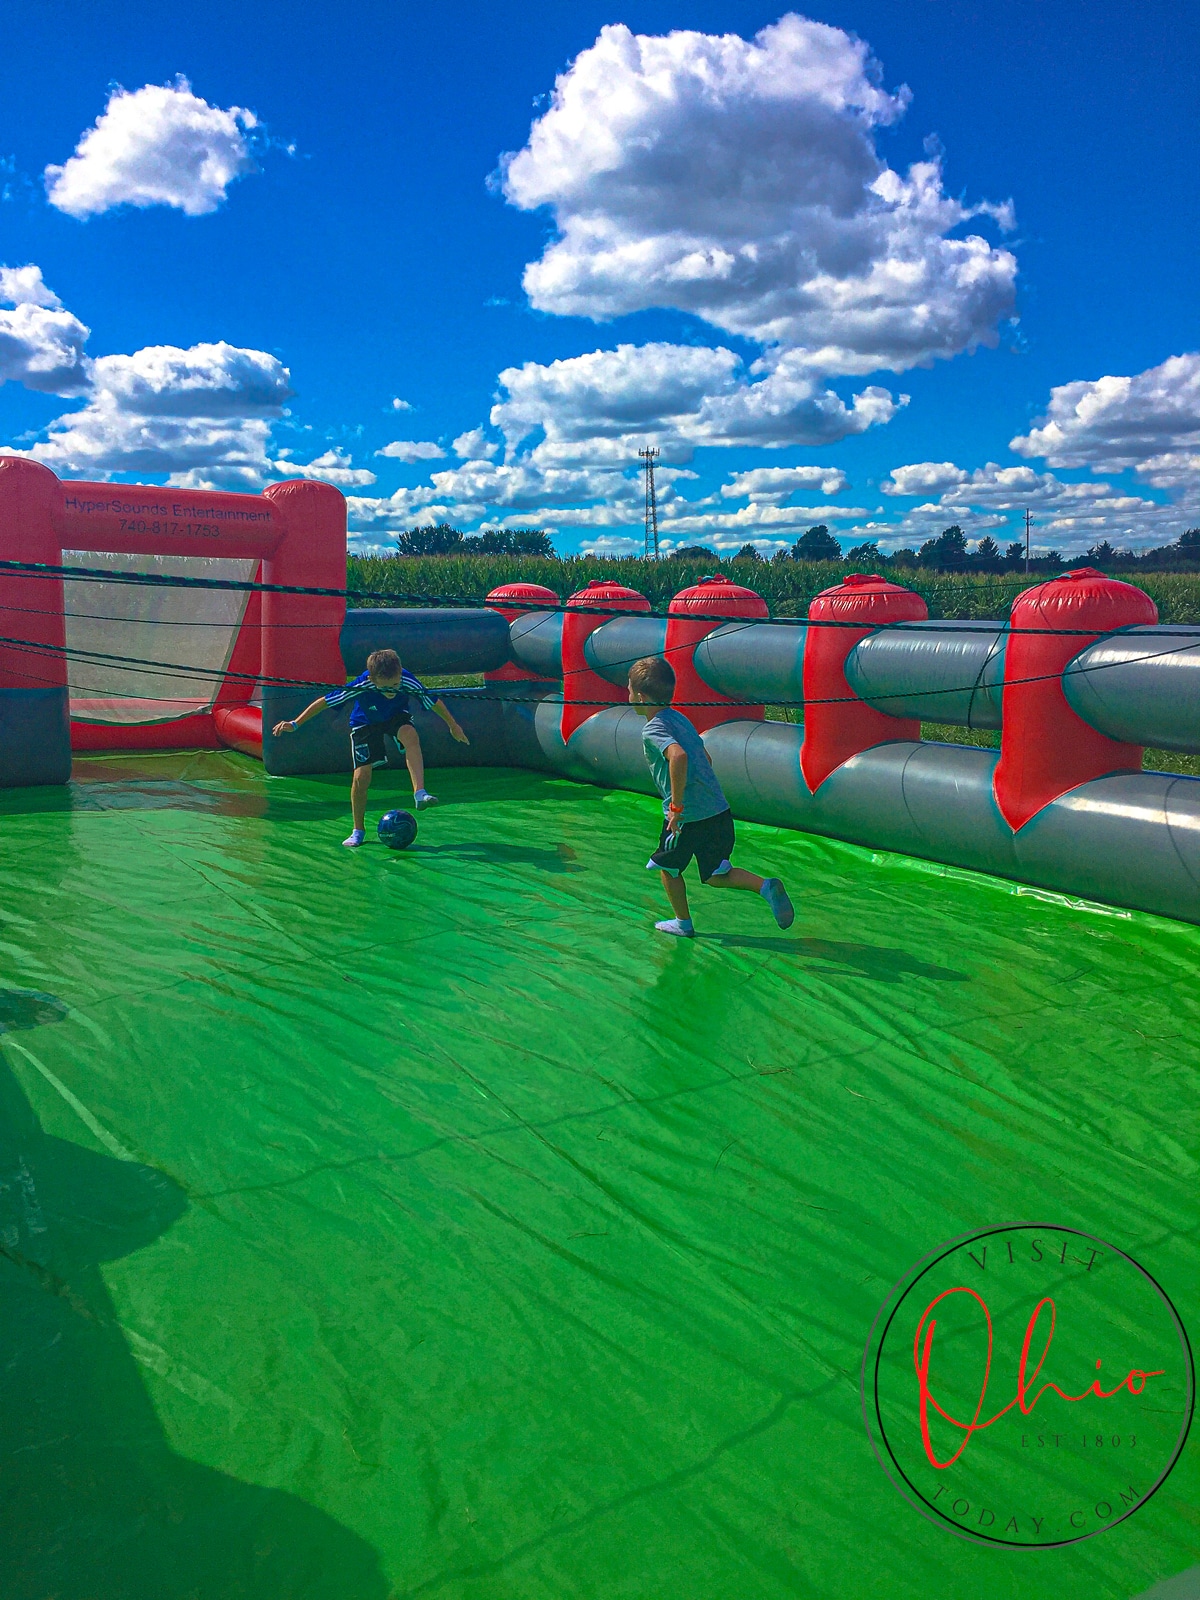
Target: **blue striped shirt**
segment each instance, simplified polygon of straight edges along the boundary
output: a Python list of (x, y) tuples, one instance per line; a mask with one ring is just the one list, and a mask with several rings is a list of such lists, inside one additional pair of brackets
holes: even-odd
[(425, 709), (432, 710), (438, 697), (430, 693), (415, 675), (406, 669), (402, 669), (400, 687), (388, 695), (371, 682), (369, 673), (365, 671), (341, 689), (326, 694), (325, 699), (327, 707), (336, 708), (352, 698), (354, 702), (350, 715), (349, 725), (352, 729), (373, 724), (387, 722), (397, 714), (408, 711), (408, 694), (415, 695)]

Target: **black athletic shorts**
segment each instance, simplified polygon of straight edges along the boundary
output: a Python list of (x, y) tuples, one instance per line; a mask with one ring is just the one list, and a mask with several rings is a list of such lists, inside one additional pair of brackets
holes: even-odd
[(386, 736), (394, 739), (400, 728), (412, 722), (412, 716), (406, 705), (404, 709), (393, 712), (387, 721), (367, 724), (350, 730), (352, 761), (355, 767), (367, 766), (376, 767), (387, 765)]
[(668, 822), (664, 819), (659, 845), (647, 864), (648, 868), (659, 868), (677, 876), (695, 858), (701, 882), (706, 882), (722, 870), (728, 868), (735, 841), (732, 813), (728, 809), (719, 814), (682, 825), (672, 844), (668, 846)]

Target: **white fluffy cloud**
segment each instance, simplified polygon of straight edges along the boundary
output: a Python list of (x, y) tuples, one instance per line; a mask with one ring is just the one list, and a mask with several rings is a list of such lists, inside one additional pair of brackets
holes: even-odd
[(231, 182), (255, 166), (245, 133), (258, 125), (253, 113), (239, 106), (221, 110), (194, 94), (188, 81), (181, 76), (171, 85), (149, 85), (132, 92), (116, 87), (96, 123), (81, 136), (75, 152), (62, 166), (47, 166), (45, 176), (49, 204), (80, 220), (126, 204), (141, 208), (164, 204), (196, 217), (218, 209)]
[(635, 539), (629, 536), (605, 534), (597, 538), (581, 541), (580, 548), (581, 553), (613, 558), (617, 558), (643, 555), (644, 539)]
[(540, 429), (547, 445), (583, 445), (576, 459), (592, 459), (588, 447), (594, 439), (617, 445), (616, 452), (603, 452), (607, 459), (635, 462), (637, 445), (647, 433), (669, 436), (660, 443), (680, 450), (679, 430), (690, 428), (710, 394), (728, 392), (734, 385), (740, 359), (728, 349), (651, 344), (640, 346), (624, 344), (612, 351), (599, 351), (542, 365), (531, 361), (501, 372), (499, 381), (507, 393), (491, 410), (491, 423), (505, 434), (511, 452)]
[[(219, 489), (258, 492), (268, 479), (283, 480), (302, 478), (330, 483), (344, 490), (372, 485), (376, 480), (375, 474), (365, 469), (353, 469), (350, 457), (341, 451), (329, 450), (306, 464), (292, 460), (290, 452), (284, 450), (276, 460), (268, 459), (265, 434), (261, 455), (248, 450), (246, 459), (239, 462), (230, 455), (223, 460), (216, 454), (211, 464), (170, 472), (167, 482), (174, 487), (206, 490)], [(247, 445), (258, 430), (246, 428), (238, 439), (231, 438), (232, 443)]]
[[(198, 466), (170, 473), (166, 480), (168, 487), (206, 491), (216, 490), (234, 492), (257, 493), (264, 485), (264, 470), (269, 470), (270, 464), (264, 455), (241, 466), (231, 460), (220, 461), (219, 455), (212, 466)], [(99, 477), (106, 477), (106, 473), (97, 473)]]
[[(435, 504), (436, 494), (430, 485), (412, 489), (401, 489), (386, 497), (368, 497), (351, 495), (347, 497), (348, 521), (352, 534), (368, 536), (404, 530), (418, 523), (422, 525), (449, 520), (456, 516), (466, 521), (464, 508), (452, 508)], [(479, 507), (475, 515), (482, 515), (484, 507)]]
[(743, 443), (761, 445), (829, 442), (890, 418), (899, 403), (885, 390), (869, 388), (847, 403), (781, 358), (746, 369), (740, 357), (728, 349), (648, 343), (542, 364), (531, 362), (501, 373), (502, 394), (489, 419), (508, 441), (506, 460), (492, 460), (498, 449), (481, 429), (470, 430), (453, 441), (459, 465), (432, 473), (428, 487), (387, 499), (355, 501), (353, 526), (365, 532), (411, 525), (411, 517), (435, 502), (460, 522), (487, 513), (501, 525), (535, 520), (550, 528), (626, 527), (640, 522), (643, 490), (636, 454), (648, 441), (662, 450), (657, 476), (660, 516), (690, 518), (685, 526), (721, 533), (803, 528), (816, 521), (867, 515), (861, 507), (812, 506), (782, 509), (779, 503), (800, 491), (839, 494), (848, 486), (844, 472), (832, 467), (757, 468), (736, 475), (720, 494), (751, 501), (742, 511), (706, 513), (707, 502), (690, 503), (681, 496), (680, 483), (697, 475), (683, 466), (698, 445)]
[[(640, 528), (641, 522), (639, 517), (631, 517), (627, 508), (600, 504), (586, 507), (575, 506), (545, 510), (538, 519), (538, 524), (548, 530), (628, 527), (635, 524)], [(503, 525), (511, 527), (528, 525), (529, 518), (517, 516), (511, 516), (503, 519)]]
[(866, 508), (821, 504), (804, 507), (789, 507), (757, 502), (753, 502), (735, 512), (689, 512), (685, 504), (671, 510), (659, 519), (660, 532), (670, 535), (679, 533), (698, 534), (717, 540), (719, 548), (729, 544), (740, 545), (756, 534), (773, 536), (777, 539), (789, 535), (793, 538), (814, 524), (857, 520), (869, 514)]
[(257, 490), (273, 478), (302, 477), (328, 482), (345, 489), (370, 487), (377, 479), (372, 471), (355, 467), (347, 453), (331, 448), (307, 463), (292, 461), (290, 450), (271, 455), (271, 432), (292, 395), (289, 371), (274, 355), (221, 342), (198, 344), (188, 349), (162, 345), (92, 359), (83, 352), (89, 330), (66, 310), (35, 264), (16, 268), (0, 267), (0, 301), (14, 304), (13, 312), (0, 311), (0, 382), (10, 377), (32, 389), (85, 399), (83, 406), (50, 422), (43, 438), (26, 449), (7, 449), (45, 463), (63, 475), (105, 479), (117, 473), (161, 476), (177, 487)]
[(1044, 458), (1054, 467), (1091, 467), (1094, 471), (1115, 472), (1130, 468), (1156, 488), (1196, 487), (1200, 482), (1200, 351), (1179, 355), (1132, 377), (1110, 376), (1073, 382), (1052, 389), (1047, 415), (1028, 434), (1015, 437), (1009, 447), (1022, 456)]
[(172, 486), (256, 491), (271, 479), (301, 477), (332, 483), (344, 489), (365, 488), (377, 481), (373, 471), (355, 467), (347, 452), (331, 448), (306, 463), (292, 460), (288, 449), (271, 455), (271, 433), (292, 394), (289, 371), (274, 355), (221, 342), (198, 344), (188, 349), (162, 345), (92, 359), (83, 352), (89, 330), (66, 310), (35, 264), (16, 268), (0, 267), (0, 302), (14, 305), (13, 312), (0, 311), (0, 383), (11, 377), (32, 389), (85, 399), (83, 406), (50, 422), (44, 437), (27, 448), (5, 451), (42, 461), (63, 475), (105, 479), (117, 473), (166, 476)]
[[(997, 324), (1011, 311), (1015, 260), (980, 237), (949, 236), (980, 214), (1011, 226), (1010, 208), (947, 199), (936, 159), (895, 173), (877, 153), (875, 134), (904, 114), (908, 91), (886, 92), (865, 45), (836, 29), (789, 15), (751, 40), (683, 31), (652, 39), (612, 25), (563, 74), (525, 149), (501, 162), (504, 193), (520, 209), (551, 208), (560, 234), (525, 272), (526, 290), (539, 310), (604, 319), (655, 306), (688, 311), (764, 347), (756, 360), (719, 345), (633, 343), (547, 363), (532, 361), (503, 370), (489, 422), (506, 440), (503, 462), (492, 434), (472, 427), (452, 441), (459, 465), (432, 474), (428, 487), (356, 506), (364, 531), (445, 506), (464, 523), (470, 507), (507, 520), (525, 514), (562, 527), (616, 527), (638, 521), (637, 451), (658, 448), (662, 515), (714, 536), (791, 531), (813, 520), (867, 516), (863, 508), (785, 507), (789, 498), (839, 495), (848, 486), (844, 473), (833, 467), (754, 468), (735, 475), (714, 497), (688, 504), (668, 475), (702, 447), (824, 448), (890, 420), (908, 400), (876, 385), (842, 396), (828, 378), (910, 367), (996, 340)], [(379, 453), (412, 462), (434, 458), (434, 446), (400, 440)]]
[(283, 478), (305, 478), (328, 483), (344, 489), (370, 486), (376, 482), (376, 474), (367, 469), (353, 468), (351, 457), (344, 451), (330, 449), (306, 464), (296, 463), (290, 459), (290, 452), (283, 452), (274, 464), (275, 471)]
[(1007, 467), (992, 463), (971, 472), (949, 463), (922, 463), (894, 470), (884, 492), (894, 495), (915, 495), (945, 490), (937, 498), (912, 507), (896, 522), (865, 522), (849, 530), (853, 537), (877, 539), (889, 546), (918, 543), (957, 523), (971, 539), (989, 533), (1001, 540), (1023, 538), (1023, 515), (1027, 508), (1033, 515), (1033, 545), (1039, 549), (1057, 548), (1066, 555), (1078, 554), (1104, 539), (1123, 545), (1170, 542), (1188, 525), (1188, 506), (1180, 501), (1167, 504), (1133, 494), (1104, 481), (1065, 482), (1052, 472), (1039, 473), (1026, 465)]
[(396, 459), (408, 464), (429, 460), (443, 459), (446, 452), (436, 443), (429, 441), (395, 440), (375, 452), (377, 456)]
[(881, 486), (883, 494), (894, 496), (907, 496), (935, 493), (955, 487), (967, 481), (969, 474), (951, 462), (922, 462), (894, 468)]
[(757, 502), (780, 501), (800, 491), (815, 489), (826, 495), (841, 493), (848, 485), (848, 479), (842, 470), (812, 466), (756, 468), (735, 473), (720, 489), (721, 498), (749, 498)]
[(240, 486), (258, 485), (272, 468), (267, 453), (270, 423), (256, 419), (213, 419), (194, 415), (149, 417), (120, 410), (101, 394), (78, 412), (65, 415), (51, 425), (46, 441), (34, 445), (27, 453), (62, 475), (104, 479), (114, 473), (156, 474), (200, 471), (208, 482)]
[(1067, 513), (1079, 506), (1091, 507), (1101, 502), (1107, 506), (1122, 511), (1156, 507), (1155, 502), (1124, 494), (1107, 483), (1086, 482), (1078, 483), (1064, 482), (1049, 472), (1040, 474), (1026, 466), (1003, 467), (989, 462), (982, 468), (966, 473), (940, 498), (943, 506), (982, 507), (1004, 511), (1021, 511), (1025, 509), (1050, 513)]
[(810, 369), (840, 374), (898, 371), (997, 341), (997, 324), (1012, 313), (1016, 259), (976, 234), (951, 239), (949, 232), (983, 213), (1010, 227), (1010, 206), (967, 206), (943, 193), (940, 165), (931, 159), (898, 174), (877, 154), (874, 130), (895, 123), (908, 105), (908, 91), (885, 92), (866, 44), (835, 28), (789, 14), (751, 39), (681, 30), (660, 38), (635, 35), (624, 25), (609, 25), (557, 80), (551, 106), (533, 126), (526, 148), (502, 162), (503, 193), (520, 209), (551, 208), (560, 234), (526, 270), (523, 285), (539, 310), (604, 319), (656, 306), (694, 313), (721, 329), (794, 350)]
[(289, 372), (274, 356), (221, 342), (184, 349), (168, 346), (147, 347), (130, 355), (114, 355), (86, 361), (87, 404), (51, 422), (45, 440), (23, 452), (65, 474), (106, 477), (115, 472), (162, 474), (201, 473), (210, 482), (239, 487), (256, 486), (275, 472), (267, 450), (271, 427), (291, 395)]
[(278, 418), (292, 393), (289, 370), (274, 356), (258, 350), (239, 348), (224, 342), (198, 344), (186, 350), (171, 346), (148, 346), (132, 354), (99, 357), (90, 364), (95, 391), (122, 411), (148, 416), (255, 417)]
[[(527, 511), (564, 502), (601, 499), (620, 500), (632, 505), (641, 492), (638, 483), (611, 469), (591, 467), (562, 468), (542, 466), (526, 461), (502, 465), (475, 459), (453, 469), (435, 472), (430, 476), (436, 496), (451, 503), (468, 502)], [(671, 493), (669, 483), (664, 482), (663, 495)]]
[(499, 453), (500, 447), (499, 443), (489, 439), (480, 426), (458, 435), (452, 442), (453, 453), (460, 459), (469, 461), (480, 460), (489, 460)]
[(58, 295), (45, 283), (41, 269), (37, 265), (29, 264), (19, 268), (0, 267), (0, 303), (17, 306), (28, 305), (58, 310), (62, 309), (62, 303)]
[(871, 386), (854, 396), (850, 405), (818, 382), (788, 353), (746, 367), (730, 349), (650, 343), (554, 361), (548, 365), (530, 362), (499, 374), (507, 394), (492, 408), (491, 423), (505, 434), (511, 454), (535, 432), (543, 435), (531, 454), (535, 462), (636, 461), (638, 449), (648, 442), (658, 446), (667, 460), (686, 460), (698, 445), (756, 445), (762, 447), (828, 444), (891, 419), (899, 403), (884, 389)]
[(90, 330), (63, 307), (58, 297), (44, 282), (40, 268), (33, 264), (18, 268), (0, 267), (0, 307), (9, 306), (13, 309), (0, 309), (0, 384), (13, 380), (34, 391), (64, 395), (81, 394), (90, 381), (84, 349)]

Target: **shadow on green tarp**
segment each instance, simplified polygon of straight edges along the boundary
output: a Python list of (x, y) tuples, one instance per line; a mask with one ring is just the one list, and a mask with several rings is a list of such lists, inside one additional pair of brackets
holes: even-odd
[[(906, 974), (946, 982), (969, 982), (969, 974), (921, 961), (902, 949), (811, 938), (791, 938), (784, 936), (722, 935), (699, 936), (726, 948), (742, 948), (805, 958), (815, 958), (828, 964), (828, 970), (852, 971), (861, 976), (883, 982), (899, 982)], [(818, 972), (827, 968), (814, 967)]]
[[(5, 1486), (0, 1501), (0, 1591), (6, 1600), (259, 1600), (381, 1600), (387, 1591), (371, 1547), (329, 1517), (289, 1494), (248, 1484), (175, 1455), (167, 1442), (98, 1268), (147, 1246), (174, 1224), (187, 1208), (180, 1186), (150, 1167), (101, 1154), (44, 1133), (4, 1058), (0, 1053), (0, 1452)], [(58, 1021), (67, 1009), (50, 995), (0, 989), (0, 1034)]]
[(531, 866), (552, 873), (578, 873), (585, 870), (570, 847), (559, 843), (554, 849), (494, 842), (463, 842), (459, 844), (434, 846), (414, 845), (403, 853), (409, 857), (434, 856), (501, 865)]
[[(440, 799), (408, 852), (386, 851), (374, 836), (380, 812), (414, 805), (405, 773), (376, 775), (364, 849), (341, 848), (350, 820), (346, 777), (275, 779), (241, 754), (182, 752), (80, 759), (69, 789), (0, 792), (0, 1245), (0, 1600), (968, 1600), (1129, 1600), (1158, 1584), (1174, 1600), (1200, 1553), (1194, 1514), (1200, 1435), (1138, 1514), (1083, 1544), (1038, 1552), (969, 1544), (918, 1514), (880, 1470), (862, 1421), (863, 1345), (890, 1285), (940, 1242), (1025, 1216), (1080, 1229), (1130, 1252), (1199, 1326), (1196, 1208), (1200, 929), (766, 825), (739, 825), (739, 858), (787, 881), (798, 915), (785, 932), (756, 895), (694, 892), (695, 941), (661, 938), (662, 884), (644, 865), (662, 824), (656, 800), (537, 774), (465, 767), (430, 774)], [(1010, 1379), (1020, 1350), (1004, 1343), (995, 1372)]]

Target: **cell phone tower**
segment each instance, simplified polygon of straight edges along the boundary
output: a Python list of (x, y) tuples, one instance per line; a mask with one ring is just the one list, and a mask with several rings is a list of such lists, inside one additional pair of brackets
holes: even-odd
[(639, 459), (643, 464), (645, 473), (645, 534), (644, 553), (646, 558), (659, 559), (659, 547), (654, 469), (654, 461), (661, 454), (658, 448), (648, 448), (638, 451)]

